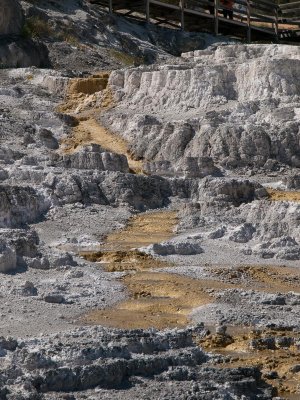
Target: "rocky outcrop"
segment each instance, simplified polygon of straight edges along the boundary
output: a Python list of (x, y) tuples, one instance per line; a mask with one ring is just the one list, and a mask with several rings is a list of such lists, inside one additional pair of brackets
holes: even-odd
[(93, 145), (85, 147), (73, 154), (67, 154), (60, 156), (56, 154), (52, 156), (52, 166), (58, 166), (63, 168), (82, 169), (104, 171), (118, 171), (128, 173), (129, 169), (127, 158), (125, 155), (115, 154), (117, 153), (111, 153), (104, 150), (99, 146), (93, 144)]
[(42, 68), (50, 66), (47, 47), (43, 43), (20, 37), (0, 37), (0, 64), (2, 68), (13, 68), (28, 67), (33, 66)]
[(16, 251), (17, 257), (25, 257), (32, 258), (37, 255), (38, 251), (39, 238), (37, 234), (34, 230), (16, 229), (0, 229), (0, 240), (4, 241), (5, 240), (8, 245), (14, 247)]
[(44, 44), (22, 36), (22, 32), (25, 21), (22, 8), (18, 0), (0, 0), (0, 68), (14, 68), (34, 66), (39, 67), (45, 67), (50, 65), (48, 57), (48, 52), (47, 48)]
[(43, 197), (37, 193), (34, 189), (30, 188), (11, 186), (0, 186), (0, 228), (13, 227), (19, 227), (26, 224), (36, 222), (40, 219), (47, 210), (49, 206)]
[[(6, 392), (8, 396), (3, 399), (10, 398), (17, 388), (30, 398), (44, 399), (44, 395), (49, 394), (54, 399), (73, 395), (68, 393), (83, 390), (88, 390), (97, 387), (98, 393), (101, 397), (101, 388), (108, 389), (118, 389), (120, 394), (125, 386), (134, 380), (138, 388), (140, 384), (139, 380), (147, 379), (149, 385), (163, 390), (164, 386), (176, 382), (189, 386), (197, 382), (196, 399), (207, 399), (206, 394), (209, 386), (210, 399), (225, 399), (232, 394), (236, 396), (245, 395), (258, 395), (261, 399), (266, 400), (270, 398), (271, 388), (262, 381), (259, 371), (255, 368), (222, 369), (218, 370), (207, 364), (211, 356), (205, 353), (196, 345), (195, 341), (207, 333), (201, 324), (195, 327), (178, 330), (166, 330), (162, 332), (150, 330), (120, 331), (101, 328), (81, 328), (73, 332), (62, 335), (58, 338), (54, 336), (46, 337), (32, 341), (15, 342), (15, 346), (3, 352), (7, 368), (1, 378), (0, 385), (1, 390)], [(185, 395), (175, 389), (176, 398), (183, 399)], [(15, 365), (19, 365), (14, 374), (10, 373)], [(124, 394), (127, 398), (125, 389)]]
[(189, 255), (202, 254), (203, 250), (200, 245), (200, 244), (194, 241), (186, 240), (175, 240), (167, 242), (160, 243), (156, 243), (143, 250), (155, 255), (167, 256), (168, 255)]
[(24, 20), (23, 12), (20, 4), (18, 0), (0, 0), (0, 35), (19, 35), (21, 32), (23, 26)]
[(117, 108), (103, 118), (103, 122), (111, 129), (120, 134), (129, 142), (133, 153), (148, 162), (164, 162), (169, 161), (173, 164), (181, 159), (211, 157), (214, 163), (229, 169), (240, 167), (263, 168), (270, 168), (271, 160), (296, 167), (300, 166), (298, 137), (299, 133), (298, 110), (300, 106), (299, 93), (300, 89), (296, 79), (300, 61), (299, 49), (293, 46), (235, 45), (228, 45), (182, 55), (186, 61), (177, 64), (135, 68), (128, 71), (115, 71), (110, 75), (109, 84), (119, 104)]
[(209, 175), (214, 176), (222, 176), (222, 173), (218, 167), (216, 167), (213, 161), (210, 157), (187, 157), (179, 160), (179, 162), (173, 162), (166, 160), (162, 161), (158, 161), (146, 162), (143, 167), (144, 171), (151, 175), (174, 176), (181, 176), (187, 178), (201, 178), (205, 177)]
[(289, 175), (283, 179), (285, 186), (286, 184), (287, 189), (298, 190), (300, 189), (300, 174), (296, 173)]
[(16, 250), (14, 247), (6, 245), (5, 241), (1, 241), (0, 244), (0, 272), (2, 273), (6, 273), (14, 271), (17, 267), (17, 261)]
[(72, 173), (66, 176), (60, 177), (55, 177), (51, 182), (51, 196), (54, 202), (58, 204), (64, 204), (80, 202), (87, 204), (94, 204), (117, 205), (126, 204), (131, 206), (138, 210), (145, 210), (149, 208), (157, 208), (165, 206), (170, 202), (169, 197), (173, 194), (167, 181), (162, 178), (156, 177), (148, 177), (140, 175), (124, 174), (117, 172), (112, 173), (98, 172), (89, 172), (85, 173)]
[(12, 272), (19, 268), (23, 268), (27, 266), (31, 263), (34, 258), (40, 255), (38, 249), (39, 239), (37, 233), (34, 231), (18, 229), (0, 229), (0, 272), (5, 273)]
[[(201, 227), (203, 236), (209, 239), (233, 242), (240, 247), (241, 252), (246, 255), (257, 255), (266, 259), (275, 258), (289, 260), (295, 260), (300, 259), (300, 248), (299, 213), (300, 207), (298, 203), (280, 202), (270, 202), (265, 196), (264, 188), (256, 188), (258, 196), (249, 190), (238, 192), (236, 183), (230, 186), (230, 180), (223, 185), (215, 179), (211, 186), (207, 185), (205, 193), (199, 196), (197, 203), (187, 205), (181, 212), (181, 218), (180, 226), (184, 229), (188, 227)], [(246, 183), (240, 184), (241, 189)]]

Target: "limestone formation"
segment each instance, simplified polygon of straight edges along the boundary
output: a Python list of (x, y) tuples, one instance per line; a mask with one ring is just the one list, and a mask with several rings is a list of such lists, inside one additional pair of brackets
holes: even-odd
[(91, 145), (81, 149), (77, 152), (72, 154), (68, 154), (61, 156), (57, 154), (54, 155), (52, 165), (66, 168), (79, 169), (95, 170), (104, 171), (118, 171), (128, 173), (129, 169), (128, 162), (126, 156), (108, 152), (103, 150), (100, 146), (96, 145)]
[(14, 247), (6, 245), (3, 241), (0, 245), (0, 271), (1, 273), (5, 273), (14, 271), (17, 267), (17, 261), (16, 250)]
[(28, 223), (36, 222), (41, 218), (48, 208), (47, 201), (41, 196), (37, 194), (35, 190), (31, 188), (27, 188), (8, 186), (0, 186), (0, 228), (13, 227), (19, 227)]
[(270, 46), (262, 45), (227, 45), (183, 55), (187, 62), (183, 63), (136, 68), (129, 71), (113, 71), (108, 82), (118, 103), (117, 111), (103, 118), (107, 125), (128, 140), (135, 155), (148, 161), (172, 161), (194, 157), (211, 157), (214, 163), (230, 169), (240, 167), (261, 168), (268, 165), (267, 160), (273, 160), (299, 168), (299, 155), (297, 111), (299, 107), (299, 86), (296, 79), (300, 61), (300, 53), (298, 47), (275, 45)]
[[(275, 44), (244, 44), (206, 35), (135, 24), (117, 15), (108, 15), (100, 7), (85, 1), (21, 1), (25, 16), (40, 27), (39, 42), (20, 36), (22, 20), (16, 1), (0, 1), (0, 64), (0, 103), (0, 400), (121, 400), (154, 398), (184, 400), (270, 400), (286, 390), (297, 395), (298, 363), (300, 315), (299, 274), (300, 244), (299, 148), (300, 95), (299, 76), (300, 47)], [(243, 334), (236, 337), (235, 326), (243, 329)], [(1, 12), (5, 4), (13, 14)]]
[(186, 240), (187, 241), (173, 241), (153, 244), (146, 249), (145, 250), (151, 253), (162, 256), (175, 255), (175, 254), (180, 255), (190, 255), (200, 254), (204, 251), (197, 242), (190, 241)]
[[(262, 382), (259, 371), (254, 368), (224, 369), (223, 373), (209, 365), (210, 356), (206, 354), (196, 346), (194, 340), (206, 334), (201, 324), (197, 327), (181, 330), (168, 330), (163, 332), (147, 331), (131, 331), (109, 330), (101, 328), (80, 328), (75, 331), (76, 338), (68, 333), (58, 339), (53, 336), (37, 339), (34, 343), (29, 340), (21, 343), (17, 341), (14, 346), (3, 346), (6, 348), (4, 357), (9, 369), (18, 363), (18, 369), (13, 376), (9, 374), (3, 375), (0, 385), (1, 391), (11, 397), (19, 387), (31, 399), (37, 398), (48, 399), (47, 393), (54, 399), (65, 396), (65, 392), (86, 391), (98, 387), (117, 389), (128, 399), (124, 385), (135, 379), (138, 388), (140, 379), (155, 379), (154, 386), (163, 388), (177, 382), (189, 389), (197, 383), (197, 390), (194, 391), (196, 399), (208, 399), (205, 394), (213, 382), (217, 382), (217, 387), (210, 390), (210, 399), (227, 398), (232, 393), (238, 396), (242, 393), (251, 395), (256, 394), (262, 399), (266, 400), (270, 398), (271, 388)], [(179, 399), (183, 399), (184, 394), (178, 388), (175, 392)], [(36, 346), (43, 350), (37, 353)], [(223, 393), (220, 398), (220, 387)], [(68, 364), (72, 359), (72, 367)]]

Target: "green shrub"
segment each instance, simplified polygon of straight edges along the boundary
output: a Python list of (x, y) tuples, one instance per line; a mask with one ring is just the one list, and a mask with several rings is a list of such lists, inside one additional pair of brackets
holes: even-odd
[(145, 59), (144, 61), (143, 57), (139, 57), (133, 56), (124, 52), (113, 49), (110, 50), (110, 55), (116, 60), (120, 62), (124, 65), (129, 66), (137, 66), (145, 63)]
[(47, 21), (37, 16), (34, 16), (27, 19), (23, 28), (23, 36), (29, 38), (43, 38), (51, 36), (53, 36), (54, 32), (52, 28)]

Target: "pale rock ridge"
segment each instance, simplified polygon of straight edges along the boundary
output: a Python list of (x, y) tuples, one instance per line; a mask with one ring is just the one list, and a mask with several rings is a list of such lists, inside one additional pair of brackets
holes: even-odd
[(65, 154), (63, 155), (53, 154), (51, 160), (51, 164), (64, 168), (81, 169), (105, 171), (119, 171), (125, 173), (129, 173), (129, 168), (128, 164), (127, 157), (124, 155), (108, 152), (104, 150), (98, 145), (92, 145), (84, 147), (77, 152), (72, 154)]
[(17, 259), (15, 247), (9, 246), (4, 242), (0, 242), (0, 272), (2, 273), (6, 273), (14, 271), (17, 267)]
[[(227, 203), (227, 208), (223, 195), (214, 197), (210, 191), (211, 196), (200, 196), (200, 200), (198, 203), (187, 205), (185, 209), (181, 211), (181, 216), (180, 229), (186, 229), (186, 227), (201, 227), (201, 232), (202, 238), (233, 242), (237, 243), (242, 253), (246, 255), (254, 254), (264, 258), (274, 258), (290, 260), (296, 260), (300, 258), (300, 233), (299, 220), (300, 207), (299, 203), (287, 202), (271, 202), (263, 197), (258, 200), (254, 198), (251, 202), (236, 203), (233, 197), (231, 203)], [(226, 215), (224, 215), (224, 207), (226, 207)]]
[[(75, 392), (98, 388), (121, 389), (135, 378), (135, 385), (139, 385), (139, 379), (154, 379), (157, 385), (168, 385), (177, 381), (190, 387), (197, 385), (195, 392), (196, 400), (220, 399), (224, 400), (232, 395), (238, 396), (242, 393), (249, 395), (257, 394), (263, 400), (270, 399), (271, 387), (262, 382), (258, 369), (252, 368), (222, 369), (222, 374), (208, 362), (214, 357), (202, 351), (196, 344), (196, 340), (207, 334), (202, 323), (191, 328), (167, 330), (161, 332), (154, 330), (135, 330), (129, 331), (108, 329), (99, 327), (85, 327), (77, 329), (69, 334), (46, 336), (35, 339), (29, 339), (22, 342), (3, 338), (2, 343), (2, 355), (8, 368), (2, 376), (0, 384), (4, 399), (12, 398), (21, 390), (26, 398), (35, 399), (54, 399), (70, 396)], [(186, 398), (183, 393), (178, 392), (179, 398)], [(207, 388), (213, 388), (209, 393), (207, 397)]]
[(50, 204), (32, 188), (19, 187), (15, 186), (0, 186), (0, 228), (13, 227), (18, 227), (30, 223), (37, 222), (47, 210)]
[(191, 157), (195, 158), (210, 157), (214, 163), (230, 169), (239, 167), (272, 168), (271, 160), (296, 167), (300, 166), (298, 137), (299, 133), (298, 111), (300, 107), (300, 89), (298, 76), (300, 65), (300, 52), (298, 47), (281, 45), (225, 45), (215, 48), (183, 54), (182, 59), (175, 64), (153, 66), (114, 71), (109, 78), (109, 84), (119, 105), (102, 118), (102, 122), (110, 129), (123, 136), (130, 144), (130, 149), (135, 156), (145, 160), (149, 170), (156, 170), (156, 166), (151, 166), (151, 162), (161, 162), (170, 161), (174, 164)]

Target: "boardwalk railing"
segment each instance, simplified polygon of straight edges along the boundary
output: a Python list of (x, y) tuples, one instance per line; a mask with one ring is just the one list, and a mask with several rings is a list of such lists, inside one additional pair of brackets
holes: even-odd
[(295, 25), (300, 26), (300, 1), (296, 1), (298, 2), (294, 2), (280, 5), (280, 17), (287, 23), (292, 25), (295, 24)]
[(300, 29), (300, 1), (278, 6), (274, 0), (235, 0), (232, 9), (228, 9), (220, 0), (88, 0), (92, 3), (108, 7), (110, 13), (115, 12), (121, 12), (125, 15), (138, 15), (146, 19), (147, 23), (163, 24), (167, 24), (183, 30), (199, 30), (203, 26), (207, 30), (212, 31), (217, 35), (220, 33), (228, 33), (246, 37), (249, 43), (251, 41), (253, 34), (257, 37), (279, 40), (282, 36), (282, 32), (291, 32), (290, 28), (282, 28), (283, 24), (291, 26)]

